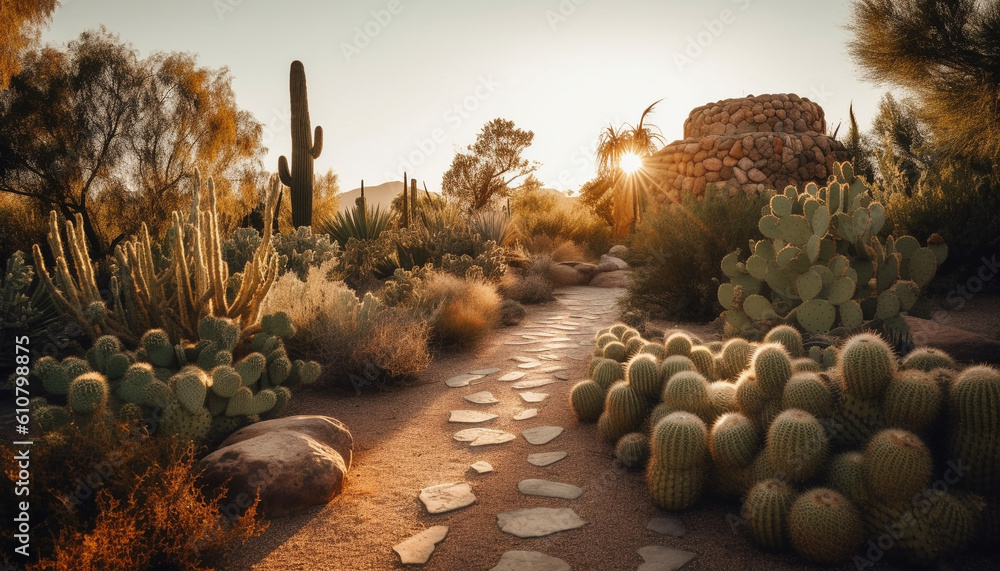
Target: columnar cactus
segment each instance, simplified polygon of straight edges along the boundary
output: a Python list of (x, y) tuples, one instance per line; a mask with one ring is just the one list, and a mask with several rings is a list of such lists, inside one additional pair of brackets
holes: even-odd
[(292, 222), (294, 227), (312, 226), (312, 210), (314, 167), (314, 160), (320, 156), (322, 150), (323, 136), (322, 127), (316, 125), (313, 137), (310, 132), (311, 128), (308, 107), (306, 80), (303, 64), (297, 60), (290, 65), (289, 87), (290, 91), (291, 109), (292, 166), (290, 171), (287, 159), (283, 155), (279, 157), (279, 175), (282, 183), (291, 189)]

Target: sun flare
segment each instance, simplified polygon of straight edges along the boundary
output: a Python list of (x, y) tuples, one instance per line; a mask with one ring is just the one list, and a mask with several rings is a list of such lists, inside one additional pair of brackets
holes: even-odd
[(626, 174), (630, 175), (642, 168), (643, 164), (642, 158), (635, 154), (630, 152), (623, 155), (620, 161), (620, 166), (624, 172)]

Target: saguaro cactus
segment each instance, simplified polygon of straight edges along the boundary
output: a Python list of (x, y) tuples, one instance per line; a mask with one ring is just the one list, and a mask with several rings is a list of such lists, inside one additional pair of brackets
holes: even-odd
[(292, 189), (290, 194), (292, 214), (293, 227), (311, 226), (313, 187), (314, 159), (321, 155), (323, 136), (322, 127), (316, 126), (314, 137), (310, 133), (311, 127), (308, 109), (306, 79), (303, 64), (297, 60), (292, 62), (290, 69), (291, 126), (292, 148), (292, 171), (289, 170), (287, 158), (283, 155), (279, 157), (279, 175), (282, 183)]

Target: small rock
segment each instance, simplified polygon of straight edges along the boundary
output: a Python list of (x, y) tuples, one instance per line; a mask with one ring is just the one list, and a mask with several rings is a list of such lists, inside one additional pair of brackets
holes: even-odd
[(578, 516), (575, 511), (570, 508), (527, 508), (498, 513), (497, 518), (498, 525), (503, 532), (522, 538), (539, 537), (562, 531), (574, 529), (581, 527), (587, 523)]
[(526, 362), (518, 365), (518, 368), (528, 370), (536, 368), (542, 365), (538, 362)]
[(393, 548), (399, 555), (403, 564), (423, 564), (428, 561), (435, 548), (436, 544), (443, 540), (447, 534), (449, 529), (448, 526), (433, 526), (413, 536), (394, 546)]
[(518, 490), (523, 494), (528, 495), (548, 497), (571, 500), (576, 499), (583, 493), (583, 489), (573, 485), (540, 479), (526, 479), (518, 482)]
[(445, 381), (446, 385), (453, 388), (467, 387), (471, 381), (480, 379), (483, 375), (471, 374), (463, 374), (450, 378)]
[(665, 535), (670, 535), (676, 537), (683, 537), (686, 533), (686, 528), (681, 520), (673, 517), (658, 517), (653, 519), (647, 524), (647, 529)]
[(569, 368), (564, 365), (554, 365), (548, 366), (543, 368), (539, 370), (540, 373), (544, 373), (546, 374), (561, 371), (567, 370)]
[(547, 452), (528, 454), (527, 461), (531, 464), (540, 467), (544, 467), (557, 462), (567, 457), (567, 452), (563, 451), (556, 451), (554, 452)]
[(639, 566), (638, 571), (675, 571), (680, 569), (698, 555), (696, 553), (675, 549), (663, 546), (653, 545), (638, 549), (637, 551), (644, 560), (643, 564)]
[(513, 420), (518, 421), (525, 420), (536, 417), (538, 413), (538, 409), (534, 408), (529, 408), (519, 412), (513, 416)]
[(438, 514), (462, 508), (475, 503), (476, 499), (469, 484), (465, 482), (449, 483), (436, 485), (424, 488), (418, 497), (430, 514)]
[(522, 432), (522, 436), (531, 444), (536, 445), (542, 445), (549, 442), (561, 434), (565, 430), (561, 427), (555, 426), (541, 426), (527, 429)]
[(545, 393), (529, 392), (527, 391), (519, 393), (522, 399), (526, 402), (533, 403), (540, 402), (548, 398), (549, 394)]
[(522, 356), (516, 356), (512, 358), (516, 362), (525, 364), (530, 363), (536, 363), (537, 361), (536, 359)]
[(471, 375), (475, 375), (484, 376), (494, 374), (501, 370), (498, 368), (483, 368), (485, 369), (480, 369), (468, 372)]
[(624, 258), (628, 256), (629, 249), (624, 245), (619, 244), (611, 247), (608, 252), (609, 256), (620, 258)]
[(498, 415), (484, 412), (469, 410), (452, 410), (450, 414), (449, 422), (462, 423), (478, 423), (497, 418)]
[(488, 462), (484, 461), (477, 461), (469, 466), (478, 473), (481, 474), (492, 472), (494, 469), (492, 465)]
[(512, 388), (516, 389), (520, 389), (535, 388), (555, 383), (557, 381), (550, 379), (540, 379), (536, 380), (520, 381), (512, 385)]
[(521, 371), (513, 371), (502, 376), (497, 380), (504, 382), (516, 381), (524, 377), (528, 373)]
[(506, 443), (516, 438), (513, 434), (498, 430), (482, 428), (469, 428), (457, 432), (453, 437), (456, 441), (469, 442), (471, 446), (479, 446)]
[(563, 560), (534, 551), (507, 551), (502, 556), (498, 564), (489, 571), (571, 571), (570, 565)]
[(478, 404), (492, 404), (497, 403), (500, 401), (488, 391), (482, 391), (464, 396), (465, 400)]

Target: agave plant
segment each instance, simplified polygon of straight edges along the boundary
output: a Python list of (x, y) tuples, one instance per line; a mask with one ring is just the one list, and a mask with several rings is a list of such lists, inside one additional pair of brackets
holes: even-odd
[(515, 229), (511, 222), (511, 217), (506, 211), (486, 210), (480, 210), (473, 215), (470, 221), (472, 232), (479, 234), (484, 241), (492, 240), (502, 247), (506, 246), (512, 242), (515, 236)]
[(346, 212), (337, 212), (334, 218), (322, 221), (319, 225), (319, 232), (329, 234), (331, 238), (341, 245), (347, 244), (348, 239), (353, 238), (360, 240), (375, 240), (387, 229), (391, 226), (394, 217), (391, 211), (382, 211), (378, 205), (373, 209), (364, 204), (357, 204)]

